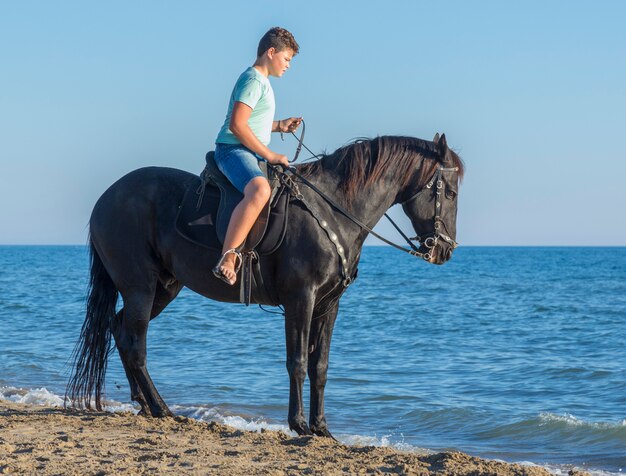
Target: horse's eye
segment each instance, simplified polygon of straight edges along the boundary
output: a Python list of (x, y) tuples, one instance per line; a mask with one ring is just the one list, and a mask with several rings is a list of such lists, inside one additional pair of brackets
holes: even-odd
[(456, 191), (449, 189), (447, 189), (446, 192), (446, 197), (451, 200), (455, 198), (457, 194)]

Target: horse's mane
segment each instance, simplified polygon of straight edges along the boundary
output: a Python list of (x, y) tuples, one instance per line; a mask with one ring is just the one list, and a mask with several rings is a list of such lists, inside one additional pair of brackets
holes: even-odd
[[(399, 178), (401, 187), (407, 186), (414, 172), (419, 167), (420, 171), (417, 187), (423, 187), (435, 172), (436, 167), (443, 161), (434, 142), (406, 136), (381, 136), (371, 139), (363, 138), (357, 139), (330, 154), (324, 155), (318, 160), (299, 165), (298, 171), (305, 176), (313, 176), (325, 170), (334, 170), (340, 172), (341, 178), (339, 186), (346, 198), (349, 205), (355, 197), (357, 191), (365, 189), (384, 175), (393, 168), (395, 176)], [(453, 161), (453, 166), (459, 168), (459, 177), (463, 178), (464, 168), (462, 160), (454, 151), (450, 150)]]

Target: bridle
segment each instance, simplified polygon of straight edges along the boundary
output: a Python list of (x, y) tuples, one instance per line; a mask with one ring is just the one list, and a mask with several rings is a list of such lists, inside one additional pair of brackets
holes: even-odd
[[(458, 172), (459, 167), (447, 167), (439, 166), (431, 179), (425, 186), (426, 189), (432, 189), (435, 185), (435, 211), (433, 219), (433, 233), (427, 236), (422, 237), (418, 235), (409, 239), (422, 243), (429, 251), (421, 256), (427, 261), (431, 259), (432, 255), (432, 250), (434, 250), (440, 240), (445, 241), (454, 249), (458, 246), (457, 242), (449, 236), (446, 226), (440, 215), (441, 211), (443, 183), (443, 172)], [(416, 200), (422, 191), (422, 189), (408, 199), (401, 203), (404, 207), (408, 207), (415, 200)]]

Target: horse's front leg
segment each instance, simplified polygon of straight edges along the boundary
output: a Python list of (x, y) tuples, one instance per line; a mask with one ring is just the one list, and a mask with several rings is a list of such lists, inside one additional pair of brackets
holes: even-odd
[(308, 345), (313, 305), (313, 295), (294, 295), (285, 306), (285, 319), (286, 349), (287, 355), (286, 364), (290, 380), (289, 408), (288, 417), (289, 428), (301, 435), (308, 435), (312, 434), (305, 421), (303, 403), (303, 386), (306, 376), (308, 361)]
[(327, 379), (327, 374), (331, 339), (338, 310), (338, 301), (333, 307), (324, 314), (318, 317), (314, 314), (312, 319), (309, 343), (309, 353), (308, 370), (310, 385), (310, 414), (309, 423), (311, 431), (316, 435), (333, 438), (328, 429), (325, 417), (324, 406), (324, 392)]

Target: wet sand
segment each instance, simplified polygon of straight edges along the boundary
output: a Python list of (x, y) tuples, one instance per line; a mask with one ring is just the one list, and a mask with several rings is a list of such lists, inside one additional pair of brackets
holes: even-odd
[(443, 474), (466, 475), (549, 475), (544, 468), (484, 460), (457, 452), (448, 452), (431, 455), (401, 452), (390, 448), (347, 446), (326, 438), (294, 437), (276, 431), (246, 432), (215, 423), (206, 423), (183, 417), (156, 419), (137, 416), (129, 412), (113, 413), (74, 411), (0, 401), (0, 474), (75, 475), (141, 474), (280, 475), (394, 474), (415, 475)]

